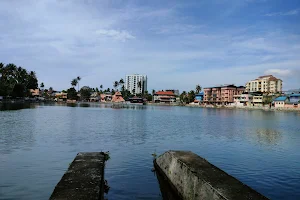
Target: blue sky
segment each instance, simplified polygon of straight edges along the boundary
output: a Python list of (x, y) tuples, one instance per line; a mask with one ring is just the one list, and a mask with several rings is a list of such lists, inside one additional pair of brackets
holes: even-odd
[(82, 77), (81, 86), (86, 85), (97, 88), (101, 83), (105, 88), (112, 87), (114, 81), (133, 73), (146, 74), (148, 78), (148, 90), (173, 88), (183, 90), (193, 90), (198, 83), (204, 87), (231, 83), (242, 85), (260, 75), (271, 74), (282, 79), (284, 89), (300, 88), (300, 0), (204, 0), (188, 1), (134, 0), (130, 1), (114, 0), (62, 0), (58, 1), (50, 0), (0, 0), (0, 62), (11, 63), (36, 71), (39, 81), (45, 83), (46, 88), (51, 86), (58, 90), (69, 88), (71, 79), (78, 76)]

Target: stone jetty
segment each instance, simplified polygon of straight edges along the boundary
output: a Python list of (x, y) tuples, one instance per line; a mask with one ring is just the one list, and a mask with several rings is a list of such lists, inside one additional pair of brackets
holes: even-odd
[[(154, 161), (154, 165), (157, 173), (164, 177), (164, 179), (168, 181), (173, 190), (180, 199), (187, 200), (252, 200), (264, 200), (268, 199), (259, 193), (210, 163), (204, 159), (193, 153), (188, 151), (167, 151), (156, 159)], [(161, 191), (164, 196), (171, 196), (169, 191), (166, 195), (165, 191)]]
[(104, 200), (104, 175), (105, 157), (105, 153), (101, 152), (89, 152), (87, 153), (78, 153), (74, 160), (70, 165), (68, 169), (59, 182), (55, 188), (49, 200), (87, 200), (85, 199), (94, 200)]

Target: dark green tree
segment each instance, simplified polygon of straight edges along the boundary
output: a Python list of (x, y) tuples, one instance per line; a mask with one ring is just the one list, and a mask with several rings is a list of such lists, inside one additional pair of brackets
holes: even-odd
[(68, 89), (67, 92), (67, 98), (71, 100), (77, 100), (78, 98), (76, 89), (73, 87), (72, 87)]
[(196, 93), (199, 94), (201, 92), (202, 88), (199, 84), (197, 85), (196, 86)]
[(113, 86), (115, 89), (116, 91), (119, 85), (119, 82), (117, 81), (115, 81), (113, 85)]
[(78, 80), (77, 79), (73, 79), (71, 82), (71, 84), (74, 88), (78, 83)]
[(92, 90), (90, 87), (86, 86), (85, 86), (81, 88), (80, 91), (81, 99), (84, 100), (89, 100), (90, 96), (91, 96)]
[(194, 90), (191, 90), (188, 94), (188, 102), (187, 103), (193, 102), (195, 98), (195, 94)]
[[(18, 96), (22, 97), (28, 95), (29, 93), (29, 89), (36, 89), (38, 86), (38, 82), (35, 74), (33, 71), (29, 72), (26, 71), (26, 69), (17, 66), (13, 64), (9, 64), (5, 65), (2, 63), (0, 63), (0, 96), (12, 96), (16, 97)], [(23, 90), (23, 94), (21, 94), (22, 92)]]
[(77, 78), (78, 88), (78, 92), (79, 90), (79, 82), (81, 81), (81, 77), (80, 76), (77, 76), (76, 80)]

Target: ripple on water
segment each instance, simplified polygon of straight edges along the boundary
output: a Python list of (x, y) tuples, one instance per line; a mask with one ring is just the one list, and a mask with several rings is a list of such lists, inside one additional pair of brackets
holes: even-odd
[(179, 107), (141, 107), (144, 109), (112, 109), (106, 106), (99, 106), (92, 104), (88, 107), (44, 106), (33, 109), (0, 112), (0, 171), (1, 175), (0, 184), (0, 199), (47, 199), (71, 162), (79, 151), (110, 151), (111, 158), (106, 165), (105, 176), (111, 187), (108, 198), (124, 200), (131, 199), (161, 199), (159, 188), (156, 178), (151, 171), (153, 163), (152, 153), (160, 154), (170, 149), (193, 151), (218, 167), (272, 199), (299, 199), (300, 183), (300, 153), (299, 149), (300, 139), (300, 116), (292, 113), (210, 109), (202, 109)]

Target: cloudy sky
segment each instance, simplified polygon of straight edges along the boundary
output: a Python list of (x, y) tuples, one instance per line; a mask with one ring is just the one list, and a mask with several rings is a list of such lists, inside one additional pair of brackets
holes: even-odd
[(300, 0), (184, 0), (127, 0), (0, 0), (0, 62), (11, 63), (36, 71), (39, 81), (44, 83), (47, 88), (51, 86), (59, 90), (69, 88), (71, 79), (77, 76), (82, 76), (81, 86), (86, 85), (97, 88), (101, 84), (111, 88), (114, 81), (133, 73), (146, 74), (148, 78), (148, 90), (172, 88), (183, 90), (193, 90), (198, 83), (204, 87), (232, 83), (239, 85), (243, 85), (249, 80), (265, 74), (272, 74), (282, 79), (284, 89), (300, 88)]

